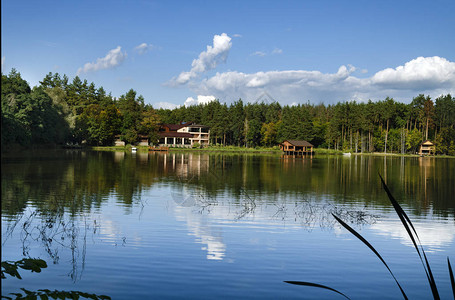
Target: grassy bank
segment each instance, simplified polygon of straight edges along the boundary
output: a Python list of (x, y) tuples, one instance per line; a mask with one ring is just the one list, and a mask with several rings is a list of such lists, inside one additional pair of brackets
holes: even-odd
[[(257, 153), (279, 155), (283, 152), (277, 147), (257, 147), (253, 148), (234, 146), (224, 146), (220, 145), (214, 146), (212, 145), (204, 148), (188, 148), (170, 147), (168, 151), (175, 152), (201, 152), (224, 153), (251, 153), (249, 154)], [(402, 157), (420, 157), (416, 154), (384, 153), (382, 152), (358, 153), (351, 152), (352, 155), (365, 156), (379, 156)], [(125, 146), (110, 146), (88, 147), (87, 149), (98, 151), (131, 151), (132, 145), (127, 145)], [(319, 148), (315, 148), (314, 151), (315, 155), (342, 155), (343, 151), (339, 150)], [(136, 147), (138, 152), (148, 152), (148, 146), (133, 146)], [(439, 155), (430, 157), (443, 158), (455, 158), (455, 156)]]
[[(190, 148), (170, 147), (168, 151), (189, 152), (198, 152), (237, 153), (262, 153), (282, 155), (282, 152), (278, 146), (272, 147), (255, 147), (253, 148), (237, 146), (232, 146), (212, 145), (207, 147), (201, 148)], [(130, 151), (133, 146), (129, 145), (124, 146), (99, 146), (91, 147), (88, 149), (99, 151)], [(325, 154), (338, 155), (342, 154), (342, 151), (331, 149), (326, 149), (318, 148), (314, 150), (315, 154)], [(143, 152), (148, 151), (148, 146), (135, 146), (139, 152)]]

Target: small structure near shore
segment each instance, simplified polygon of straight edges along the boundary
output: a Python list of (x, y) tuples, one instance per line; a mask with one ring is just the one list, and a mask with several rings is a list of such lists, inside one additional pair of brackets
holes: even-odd
[(280, 144), (280, 148), (284, 153), (286, 155), (300, 155), (313, 154), (313, 145), (307, 141), (303, 140), (285, 140)]
[(419, 155), (423, 156), (424, 155), (434, 155), (435, 153), (435, 145), (429, 140), (425, 140), (427, 141), (422, 142), (419, 147)]
[(125, 142), (122, 140), (120, 135), (115, 135), (115, 139), (114, 144), (116, 146), (125, 146)]

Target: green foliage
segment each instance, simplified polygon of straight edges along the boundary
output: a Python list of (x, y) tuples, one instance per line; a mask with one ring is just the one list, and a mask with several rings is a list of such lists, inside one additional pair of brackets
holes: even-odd
[[(16, 300), (23, 299), (50, 299), (48, 298), (55, 299), (78, 299), (81, 297), (88, 299), (100, 300), (104, 300), (111, 299), (111, 297), (104, 295), (99, 295), (93, 294), (77, 291), (63, 291), (53, 290), (53, 291), (46, 289), (40, 289), (37, 291), (30, 291), (26, 289), (22, 288), (21, 289), (25, 294), (19, 293), (10, 293), (14, 295)], [(9, 299), (13, 299), (12, 297), (2, 296), (2, 298)]]
[(450, 127), (444, 127), (438, 135), (435, 141), (436, 147), (436, 151), (439, 153), (449, 155), (455, 155), (455, 129)]
[(110, 145), (119, 133), (127, 143), (135, 144), (140, 136), (147, 136), (152, 144), (157, 141), (159, 124), (168, 123), (192, 122), (209, 126), (211, 131), (211, 144), (235, 145), (251, 147), (274, 146), (286, 139), (307, 140), (317, 147), (356, 152), (380, 151), (401, 153), (405, 150), (414, 154), (421, 140), (428, 139), (436, 142), (438, 153), (448, 154), (454, 141), (452, 131), (455, 127), (455, 98), (450, 95), (442, 95), (434, 101), (428, 96), (418, 95), (408, 104), (400, 103), (389, 97), (381, 101), (361, 103), (353, 101), (339, 102), (333, 106), (304, 104), (292, 106), (282, 106), (278, 103), (245, 103), (240, 99), (228, 106), (217, 101), (191, 106), (183, 106), (173, 109), (154, 109), (145, 103), (145, 99), (132, 89), (115, 99), (103, 89), (76, 76), (71, 82), (66, 75), (48, 73), (38, 86), (32, 89), (14, 68), (9, 75), (2, 75), (2, 150), (12, 143), (27, 146), (43, 144), (85, 143), (89, 145)]
[[(10, 293), (16, 297), (13, 299), (39, 299), (50, 299), (48, 298), (57, 299), (78, 299), (81, 297), (89, 299), (102, 300), (111, 299), (109, 296), (92, 294), (78, 291), (60, 291), (56, 290), (52, 291), (47, 289), (40, 289), (37, 291), (32, 291), (22, 288), (20, 289), (25, 293)], [(20, 279), (22, 279), (18, 271), (19, 268), (33, 272), (40, 273), (42, 269), (47, 268), (47, 264), (44, 260), (40, 259), (25, 258), (18, 261), (1, 261), (1, 278), (5, 280), (7, 275)], [(2, 295), (2, 298), (7, 299), (12, 299), (14, 298)]]
[(18, 267), (25, 270), (31, 270), (29, 271), (40, 273), (42, 268), (47, 268), (47, 264), (44, 260), (40, 259), (25, 258), (18, 261), (13, 262), (9, 261), (1, 261), (1, 278), (6, 280), (6, 274), (19, 279), (22, 279), (18, 271)]
[(417, 148), (422, 141), (422, 135), (420, 131), (414, 128), (412, 131), (408, 132), (408, 135), (406, 140), (406, 144), (407, 150), (409, 150), (413, 153), (417, 152)]
[(136, 130), (132, 128), (127, 128), (129, 129), (125, 129), (124, 132), (121, 137), (126, 143), (133, 144), (138, 140), (138, 134)]
[(277, 144), (278, 144), (277, 132), (277, 128), (279, 127), (281, 121), (278, 121), (278, 125), (272, 122), (268, 123), (263, 123), (262, 126), (261, 130), (262, 140), (263, 145), (268, 146), (273, 146)]

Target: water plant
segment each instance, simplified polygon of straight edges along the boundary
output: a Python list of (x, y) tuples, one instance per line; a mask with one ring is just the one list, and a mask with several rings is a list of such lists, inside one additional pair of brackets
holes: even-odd
[[(24, 288), (20, 289), (25, 293), (9, 293), (14, 296), (16, 300), (21, 299), (50, 299), (48, 298), (57, 299), (77, 299), (81, 298), (99, 300), (108, 300), (112, 298), (106, 295), (99, 295), (78, 291), (65, 291), (42, 289), (35, 291), (31, 291)], [(47, 264), (44, 260), (37, 258), (25, 258), (18, 261), (1, 261), (1, 279), (6, 279), (8, 275), (16, 278), (23, 279), (17, 269), (19, 268), (33, 272), (40, 273), (42, 269), (47, 268)], [(12, 300), (13, 298), (2, 294), (1, 299), (8, 299)]]
[[(382, 185), (393, 207), (410, 238), (419, 257), (422, 264), (434, 299), (436, 300), (440, 299), (440, 297), (432, 271), (429, 262), (419, 238), (417, 232), (410, 219), (394, 197), (393, 196), (381, 175), (379, 174)], [(335, 219), (339, 223), (368, 247), (382, 262), (386, 267), (398, 286), (404, 299), (409, 299), (393, 273), (385, 261), (376, 249), (363, 237), (351, 227), (334, 214), (332, 214)], [(283, 281), (290, 284), (291, 284), (321, 288), (333, 291), (349, 299), (351, 299), (341, 292), (330, 287), (315, 283), (298, 281)], [(452, 288), (454, 298), (455, 300), (455, 281), (449, 257), (447, 258), (450, 281)]]

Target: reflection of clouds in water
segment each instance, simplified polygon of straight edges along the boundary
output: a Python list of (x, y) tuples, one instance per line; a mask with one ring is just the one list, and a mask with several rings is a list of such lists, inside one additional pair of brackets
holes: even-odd
[(223, 242), (221, 229), (214, 226), (208, 221), (207, 216), (199, 214), (195, 214), (191, 208), (181, 207), (176, 207), (175, 211), (178, 221), (186, 221), (189, 232), (190, 230), (190, 234), (196, 237), (198, 243), (206, 245), (207, 246), (200, 248), (207, 251), (207, 259), (214, 260), (221, 260), (225, 257), (226, 246)]
[[(444, 246), (451, 244), (455, 237), (455, 222), (452, 220), (438, 220), (438, 223), (432, 222), (430, 220), (422, 223), (412, 222), (423, 246), (429, 247), (429, 250), (435, 251)], [(376, 223), (371, 226), (371, 230), (378, 232), (379, 234), (389, 236), (400, 240), (402, 244), (413, 247), (413, 245), (406, 230), (400, 221), (390, 220), (392, 221), (385, 221)]]

